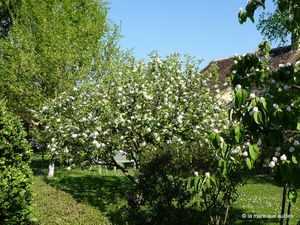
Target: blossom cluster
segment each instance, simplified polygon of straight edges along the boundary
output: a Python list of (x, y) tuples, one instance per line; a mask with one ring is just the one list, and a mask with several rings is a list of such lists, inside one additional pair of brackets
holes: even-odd
[(74, 161), (93, 160), (104, 161), (108, 163), (113, 163), (113, 157), (117, 151), (122, 151), (137, 164), (165, 148), (172, 149), (178, 157), (185, 154), (188, 148), (192, 143), (200, 150), (209, 148), (208, 135), (212, 129), (224, 130), (228, 127), (220, 121), (224, 113), (224, 102), (219, 96), (217, 73), (210, 71), (201, 73), (197, 62), (193, 60), (181, 61), (179, 56), (175, 54), (164, 60), (155, 54), (149, 63), (141, 61), (134, 62), (126, 67), (120, 68), (109, 76), (97, 82), (75, 88), (71, 93), (62, 93), (53, 100), (44, 105), (42, 109), (36, 112), (36, 117), (44, 128), (44, 136), (51, 154), (57, 154), (61, 159)]

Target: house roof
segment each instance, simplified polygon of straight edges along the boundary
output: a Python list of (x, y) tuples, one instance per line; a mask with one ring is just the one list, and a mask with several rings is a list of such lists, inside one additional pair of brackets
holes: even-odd
[[(268, 63), (268, 64), (271, 69), (275, 69), (279, 67), (280, 64), (293, 63), (300, 59), (300, 50), (296, 51), (291, 51), (291, 46), (287, 46), (285, 47), (281, 47), (275, 48), (270, 50), (270, 57)], [(221, 84), (223, 84), (224, 83), (226, 78), (230, 76), (231, 70), (232, 67), (234, 62), (235, 56), (233, 56), (228, 58), (217, 60), (215, 60), (211, 62), (202, 70), (203, 72), (208, 71), (213, 64), (216, 64), (218, 68), (219, 72), (219, 76)], [(249, 53), (252, 54), (254, 53)]]

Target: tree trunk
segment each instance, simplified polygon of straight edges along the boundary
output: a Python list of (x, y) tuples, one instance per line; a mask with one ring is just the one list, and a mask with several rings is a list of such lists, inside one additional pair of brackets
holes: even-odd
[(291, 202), (289, 201), (287, 214), (286, 225), (289, 225), (289, 221), (291, 214)]
[(292, 33), (291, 36), (291, 42), (292, 50), (295, 51), (300, 50), (300, 35), (295, 33)]
[(100, 164), (98, 164), (98, 173), (101, 174), (102, 172), (102, 165)]
[(47, 178), (52, 178), (54, 176), (55, 162), (55, 157), (52, 157), (49, 161), (48, 173)]
[(284, 218), (285, 206), (286, 202), (287, 188), (287, 184), (285, 181), (284, 184), (282, 198), (282, 203), (281, 212), (280, 225), (283, 225), (284, 223)]

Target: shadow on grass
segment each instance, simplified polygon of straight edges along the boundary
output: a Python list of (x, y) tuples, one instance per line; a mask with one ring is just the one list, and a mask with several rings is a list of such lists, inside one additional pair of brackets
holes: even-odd
[[(46, 180), (47, 183), (54, 187), (69, 193), (79, 202), (86, 203), (95, 207), (107, 214), (113, 224), (126, 224), (127, 217), (126, 212), (127, 200), (133, 189), (133, 185), (126, 177), (117, 175), (111, 172), (100, 175), (93, 171), (91, 173), (81, 170), (75, 171), (67, 171), (63, 169), (57, 169), (56, 172), (55, 178), (50, 180)], [(249, 225), (278, 224), (279, 220), (276, 218), (248, 218), (255, 214), (247, 214), (243, 209), (233, 208), (231, 211), (230, 224)], [(31, 167), (35, 176), (45, 176), (47, 173), (48, 161), (46, 160), (42, 161), (40, 156), (34, 156), (32, 160)], [(256, 174), (250, 178), (248, 182), (255, 184), (269, 183), (276, 186), (276, 183), (269, 175), (261, 174)]]
[(93, 173), (90, 175), (79, 175), (72, 173), (70, 175), (66, 174), (56, 179), (46, 180), (47, 183), (66, 192), (71, 194), (73, 198), (80, 202), (86, 203), (95, 207), (99, 209), (100, 211), (105, 212), (110, 219), (114, 224), (124, 224), (123, 218), (125, 217), (124, 211), (123, 209), (126, 205), (126, 200), (132, 189), (132, 185), (126, 177), (118, 176), (111, 176), (107, 175), (103, 176)]
[(58, 163), (56, 163), (55, 176), (54, 178), (50, 180), (46, 178), (48, 166), (48, 160), (42, 160), (41, 155), (36, 154), (32, 157), (31, 166), (34, 176), (44, 176), (46, 183), (54, 187), (71, 194), (76, 201), (88, 204), (97, 208), (101, 211), (107, 214), (113, 224), (124, 224), (125, 214), (125, 208), (127, 205), (127, 199), (133, 188), (133, 184), (124, 176), (116, 175), (118, 174), (111, 171), (102, 175), (100, 175), (95, 171), (89, 172), (85, 170), (80, 170), (68, 171), (62, 168), (60, 168)]

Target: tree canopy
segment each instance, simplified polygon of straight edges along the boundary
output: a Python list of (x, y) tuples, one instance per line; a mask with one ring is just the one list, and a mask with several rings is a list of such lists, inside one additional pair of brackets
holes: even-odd
[[(280, 0), (276, 1), (273, 1), (276, 6), (276, 10), (272, 13), (262, 13), (259, 21), (257, 27), (260, 32), (271, 41), (278, 40), (282, 43), (285, 43), (289, 34), (291, 35), (291, 44), (293, 50), (298, 50), (300, 45), (300, 34), (299, 30), (300, 24), (300, 9), (299, 4), (297, 0), (290, 0), (292, 1), (284, 0)], [(250, 0), (245, 9), (241, 8), (239, 14), (239, 19), (240, 23), (244, 23), (249, 17), (253, 23), (254, 21), (254, 15), (256, 10), (260, 7), (265, 8), (265, 0)]]
[(101, 56), (102, 40), (103, 35), (108, 31), (108, 26), (106, 20), (107, 9), (103, 2), (90, 0), (86, 1), (76, 0), (68, 0), (64, 1), (54, 0), (27, 0), (25, 1), (4, 1), (0, 4), (2, 33), (0, 41), (0, 97), (7, 100), (9, 108), (24, 119), (28, 121), (31, 117), (30, 109), (37, 108), (45, 99), (54, 97), (56, 93), (70, 88), (81, 83), (84, 77), (95, 75), (92, 71), (94, 71)]

